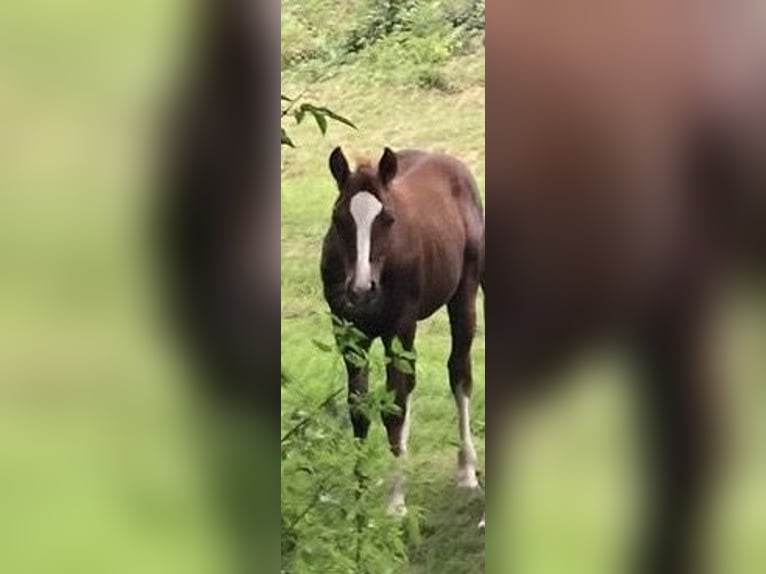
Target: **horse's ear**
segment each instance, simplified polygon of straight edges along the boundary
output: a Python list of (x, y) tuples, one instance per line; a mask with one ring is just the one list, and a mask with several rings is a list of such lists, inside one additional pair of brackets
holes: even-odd
[(340, 147), (336, 147), (332, 152), (329, 158), (329, 167), (331, 172), (339, 187), (341, 189), (349, 175), (350, 172), (348, 163)]
[(397, 172), (397, 158), (395, 153), (390, 148), (386, 147), (379, 163), (378, 172), (381, 182), (385, 187), (394, 178)]

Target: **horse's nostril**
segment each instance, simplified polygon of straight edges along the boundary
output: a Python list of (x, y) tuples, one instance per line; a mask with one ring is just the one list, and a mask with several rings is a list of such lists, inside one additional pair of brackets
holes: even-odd
[(375, 291), (377, 286), (375, 281), (371, 281), (370, 286), (370, 291), (373, 292)]

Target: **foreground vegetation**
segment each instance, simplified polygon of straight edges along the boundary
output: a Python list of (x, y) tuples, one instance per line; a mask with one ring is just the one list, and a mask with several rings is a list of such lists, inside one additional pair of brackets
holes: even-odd
[[(291, 116), (282, 121), (297, 147), (282, 150), (282, 363), (288, 379), (283, 388), (283, 432), (308, 419), (305, 442), (291, 445), (282, 471), (283, 523), (283, 567), (287, 572), (358, 571), (389, 572), (480, 572), (485, 569), (484, 542), (473, 527), (484, 502), (481, 495), (461, 492), (452, 485), (456, 444), (455, 415), (447, 384), (445, 365), (449, 341), (446, 317), (441, 313), (421, 326), (418, 342), (418, 386), (415, 392), (409, 491), (414, 516), (402, 525), (388, 521), (381, 511), (385, 484), (376, 481), (365, 499), (356, 499), (355, 465), (361, 460), (374, 478), (384, 479), (389, 458), (381, 423), (374, 426), (370, 442), (362, 448), (353, 443), (345, 409), (343, 367), (338, 355), (325, 349), (331, 344), (330, 321), (323, 304), (318, 269), (320, 243), (336, 193), (326, 165), (331, 148), (341, 143), (350, 156), (379, 156), (383, 146), (416, 146), (453, 153), (466, 160), (484, 188), (484, 35), (465, 18), (445, 14), (483, 14), (483, 2), (329, 2), (321, 0), (286, 0), (283, 4), (283, 93), (326, 106), (354, 122), (357, 130), (330, 120), (324, 137), (308, 119), (296, 126)], [(487, 567), (493, 571), (544, 574), (610, 574), (623, 571), (634, 527), (642, 510), (640, 423), (629, 381), (634, 375), (623, 357), (607, 354), (586, 358), (561, 375), (572, 383), (565, 391), (537, 405), (515, 423), (505, 465), (493, 461)], [(730, 450), (707, 547), (719, 573), (756, 574), (763, 570), (766, 554), (760, 539), (766, 528), (766, 500), (759, 485), (766, 476), (765, 364), (760, 350), (766, 342), (766, 305), (746, 289), (732, 299), (725, 324), (727, 364), (732, 366), (729, 398)], [(482, 317), (474, 356), (477, 384), (473, 415), (479, 446), (484, 444), (484, 322)], [(369, 530), (359, 531), (356, 516), (373, 522)], [(379, 366), (372, 385), (382, 386)], [(336, 389), (340, 394), (318, 408)], [(500, 481), (505, 471), (512, 480)]]
[[(352, 439), (345, 401), (345, 370), (334, 345), (319, 276), (319, 252), (336, 192), (326, 164), (331, 148), (340, 143), (352, 158), (364, 155), (377, 159), (385, 144), (395, 148), (414, 146), (451, 152), (465, 159), (483, 185), (483, 2), (430, 3), (402, 2), (333, 3), (320, 1), (283, 3), (283, 94), (322, 104), (352, 121), (357, 130), (330, 119), (324, 138), (309, 117), (297, 126), (290, 115), (282, 123), (296, 147), (282, 149), (282, 299), (283, 435), (282, 497), (283, 513), (283, 570), (290, 572), (483, 572), (485, 542), (475, 526), (484, 506), (481, 492), (463, 492), (453, 484), (457, 459), (457, 417), (448, 384), (446, 362), (450, 342), (446, 313), (442, 312), (420, 326), (417, 342), (417, 386), (413, 401), (413, 423), (408, 465), (408, 516), (403, 522), (384, 515), (387, 480), (391, 459), (382, 423), (376, 415), (368, 442), (360, 446)], [(478, 445), (483, 447), (484, 371), (483, 320), (474, 351), (476, 386), (473, 414)], [(385, 403), (382, 350), (378, 343), (371, 349), (373, 410)], [(361, 493), (354, 469), (361, 469), (370, 479)], [(457, 20), (443, 19), (446, 10), (455, 13)], [(329, 16), (340, 10), (346, 17)]]

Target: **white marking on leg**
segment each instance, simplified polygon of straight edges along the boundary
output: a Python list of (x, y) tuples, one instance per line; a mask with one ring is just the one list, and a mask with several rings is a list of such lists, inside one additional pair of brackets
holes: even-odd
[(371, 279), (371, 268), (370, 261), (372, 224), (382, 210), (382, 203), (372, 193), (365, 191), (360, 191), (351, 198), (350, 205), (350, 211), (355, 223), (357, 232), (356, 239), (357, 257), (354, 281), (354, 288), (365, 290), (370, 289)]
[(458, 475), (457, 479), (459, 487), (474, 488), (478, 487), (478, 482), (476, 476), (476, 466), (477, 458), (472, 438), (470, 427), (470, 398), (464, 393), (462, 389), (458, 389), (456, 395), (456, 402), (458, 414), (459, 428), (459, 432), (461, 444), (458, 457)]
[(406, 498), (405, 478), (403, 469), (397, 465), (392, 474), (392, 482), (387, 509), (387, 513), (392, 516), (403, 516), (407, 515)]
[(404, 419), (400, 434), (399, 447), (400, 451), (400, 455), (394, 459), (394, 465), (392, 475), (392, 483), (388, 506), (388, 514), (396, 516), (403, 516), (407, 514), (406, 501), (405, 474), (406, 459), (409, 435), (409, 431), (411, 418), (411, 396), (408, 395), (404, 412)]
[(408, 446), (411, 418), (411, 395), (408, 395), (405, 402), (404, 419), (400, 434), (400, 440), (399, 445), (402, 456), (406, 455), (408, 448)]

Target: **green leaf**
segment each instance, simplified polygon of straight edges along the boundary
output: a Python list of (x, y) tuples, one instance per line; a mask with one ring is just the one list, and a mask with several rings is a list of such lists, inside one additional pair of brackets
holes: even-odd
[(416, 354), (414, 350), (410, 351), (404, 350), (398, 355), (402, 358), (412, 361), (416, 360)]
[(311, 112), (314, 117), (317, 124), (322, 134), (325, 135), (327, 130), (327, 121), (326, 116), (316, 109), (312, 109)]
[(333, 324), (339, 325), (343, 324), (343, 319), (336, 315), (332, 313), (330, 313), (330, 317)]
[(411, 363), (409, 361), (397, 358), (393, 358), (393, 365), (396, 370), (404, 374), (409, 375), (414, 375), (414, 370)]
[(320, 350), (325, 353), (329, 353), (333, 350), (331, 346), (321, 341), (316, 339), (312, 339), (312, 343)]
[(360, 330), (354, 326), (350, 323), (349, 324), (349, 331), (359, 340), (363, 340), (361, 341), (367, 340), (367, 336)]
[(284, 128), (281, 128), (281, 145), (285, 145), (291, 147), (291, 148), (295, 148), (294, 144), (287, 134)]
[(416, 354), (414, 349), (410, 350), (405, 349), (399, 337), (394, 337), (391, 343), (391, 354), (396, 357), (412, 361), (416, 360)]
[(353, 340), (348, 340), (344, 342), (344, 347), (345, 347), (354, 351), (363, 356), (366, 352), (364, 348), (357, 342)]
[(336, 121), (354, 129), (358, 128), (349, 120), (343, 116), (340, 115), (325, 107), (319, 108), (319, 110), (325, 115)]
[(345, 353), (345, 359), (353, 365), (359, 368), (364, 368), (367, 364), (366, 359), (353, 352)]

